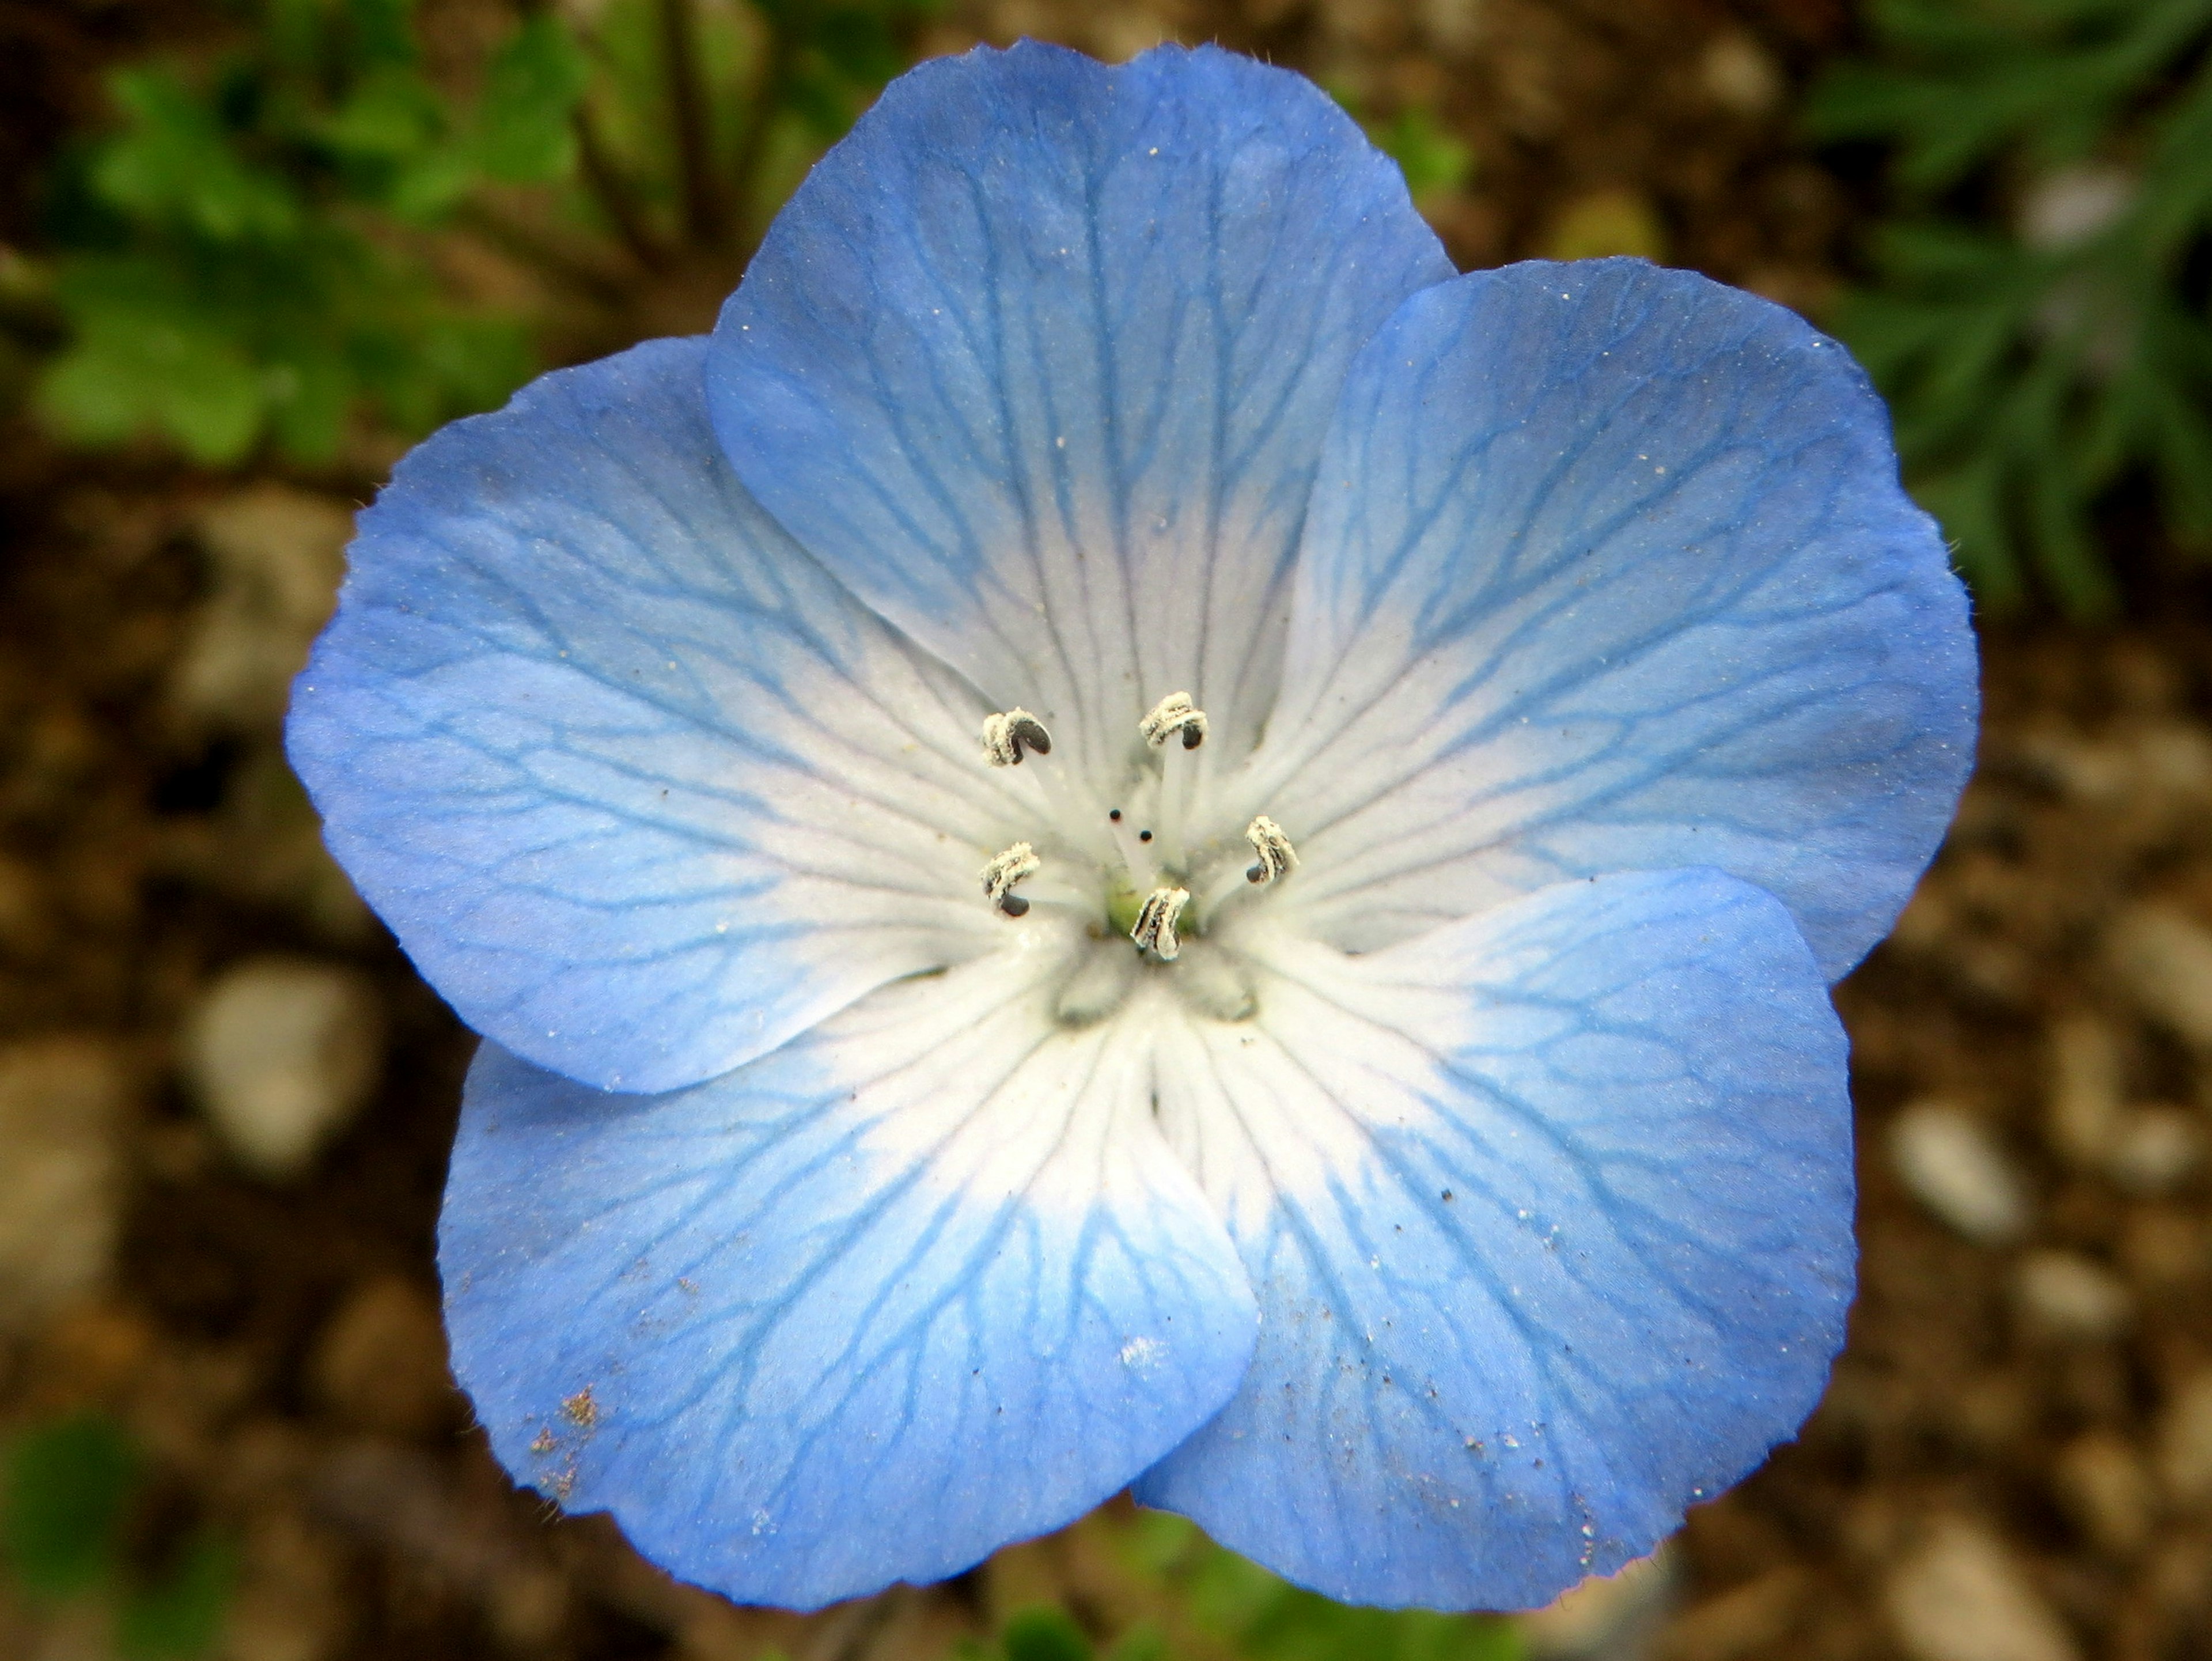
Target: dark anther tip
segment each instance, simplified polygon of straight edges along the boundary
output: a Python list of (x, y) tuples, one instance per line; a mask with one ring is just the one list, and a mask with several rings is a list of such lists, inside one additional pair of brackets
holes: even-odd
[(1013, 918), (1018, 918), (1026, 915), (1030, 909), (1030, 902), (1018, 895), (1010, 893), (1002, 897), (1000, 902), (1000, 908), (1006, 916)]
[(1267, 875), (1266, 867), (1262, 865), (1255, 864), (1247, 868), (1246, 875), (1249, 882), (1256, 885), (1266, 880)]
[(1052, 745), (1049, 733), (1042, 723), (1033, 719), (1016, 721), (1012, 727), (1012, 740), (1018, 757), (1024, 744), (1041, 755), (1050, 754)]
[(1205, 735), (1203, 730), (1194, 724), (1185, 726), (1182, 731), (1182, 747), (1187, 751), (1195, 750), (1201, 745)]
[(1142, 843), (1150, 843), (1153, 838), (1153, 832), (1149, 830), (1143, 830), (1139, 832), (1139, 840)]
[(1110, 821), (1118, 824), (1123, 817), (1121, 810), (1117, 807), (1109, 810), (1109, 817)]

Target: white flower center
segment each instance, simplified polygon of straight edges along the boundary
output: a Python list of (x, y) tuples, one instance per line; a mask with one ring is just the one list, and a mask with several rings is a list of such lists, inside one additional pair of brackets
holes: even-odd
[[(1239, 839), (1197, 822), (1198, 775), (1210, 723), (1187, 691), (1162, 697), (1139, 724), (1128, 774), (1104, 814), (1111, 858), (1102, 858), (1085, 797), (1037, 762), (1049, 815), (1064, 822), (1043, 824), (993, 858), (980, 873), (982, 897), (1005, 918), (1018, 922), (1039, 905), (1077, 916), (1096, 945), (1080, 958), (1057, 997), (1059, 1016), (1071, 1025), (1088, 1025), (1118, 1008), (1143, 972), (1170, 971), (1175, 988), (1200, 1012), (1221, 1019), (1245, 1019), (1254, 1012), (1250, 984), (1232, 954), (1207, 941), (1208, 930), (1243, 894), (1258, 894), (1280, 883), (1299, 863), (1285, 829), (1264, 813), (1250, 819)], [(1036, 716), (1019, 708), (987, 716), (982, 726), (983, 753), (993, 766), (1014, 766), (1053, 754), (1052, 735)]]

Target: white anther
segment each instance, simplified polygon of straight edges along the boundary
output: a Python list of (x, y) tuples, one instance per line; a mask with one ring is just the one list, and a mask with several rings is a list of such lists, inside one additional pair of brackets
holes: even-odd
[(1265, 815), (1255, 816), (1246, 828), (1244, 836), (1254, 849), (1259, 862), (1246, 869), (1247, 880), (1255, 885), (1266, 885), (1280, 879), (1298, 864), (1297, 855), (1290, 840), (1279, 824)]
[(1180, 733), (1184, 750), (1195, 750), (1202, 745), (1209, 728), (1206, 714), (1196, 708), (1188, 692), (1175, 692), (1162, 699), (1139, 723), (1139, 731), (1148, 745), (1156, 749), (1164, 746), (1170, 736)]
[(1016, 885), (1039, 870), (1041, 862), (1029, 842), (1018, 842), (993, 858), (981, 874), (984, 895), (1000, 913), (1011, 918), (1020, 918), (1030, 910), (1030, 902), (1012, 891)]
[(982, 724), (982, 739), (987, 756), (994, 766), (1019, 765), (1024, 757), (1025, 747), (1041, 755), (1049, 754), (1053, 745), (1048, 729), (1030, 713), (1019, 708), (987, 716)]
[(1181, 951), (1176, 925), (1190, 897), (1188, 891), (1182, 887), (1161, 887), (1154, 889), (1143, 902), (1137, 919), (1130, 931), (1130, 937), (1140, 950), (1149, 950), (1163, 961), (1173, 961)]

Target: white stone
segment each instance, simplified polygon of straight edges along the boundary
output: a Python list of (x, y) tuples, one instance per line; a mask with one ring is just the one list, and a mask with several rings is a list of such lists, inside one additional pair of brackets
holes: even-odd
[(2046, 1105), (2048, 1131), (2054, 1147), (2070, 1160), (2087, 1165), (2103, 1165), (2111, 1156), (2120, 1122), (2124, 1080), (2123, 1058), (2110, 1027), (2097, 1016), (2079, 1013), (2057, 1022), (2050, 1034), (2050, 1087)]
[(2160, 1480), (2176, 1501), (2186, 1506), (2212, 1506), (2212, 1368), (2203, 1369), (2184, 1381), (2160, 1416), (2157, 1458)]
[(2062, 167), (2033, 182), (2021, 196), (2017, 232), (2027, 246), (2042, 252), (2056, 252), (2075, 246), (2098, 235), (2127, 210), (2139, 186), (2133, 173), (2108, 164), (2088, 163)]
[(2094, 1431), (2083, 1434), (2061, 1450), (2052, 1466), (2054, 1487), (2063, 1505), (2098, 1545), (2118, 1554), (2133, 1553), (2148, 1539), (2154, 1518), (2155, 1494), (2142, 1461), (2127, 1442), (2108, 1432)]
[(2071, 1340), (2096, 1342), (2112, 1338), (2125, 1329), (2133, 1317), (2132, 1299), (2124, 1283), (2112, 1272), (2078, 1254), (2057, 1250), (2043, 1250), (2025, 1254), (2016, 1269), (2015, 1291), (2024, 1314), (2033, 1324), (2052, 1335)]
[(309, 646), (331, 612), (344, 567), (343, 550), (353, 532), (352, 513), (343, 502), (271, 483), (254, 485), (218, 502), (202, 514), (197, 530), (210, 567), (211, 595), (195, 617), (171, 687), (175, 703), (189, 716), (229, 727), (267, 726), (282, 718), (292, 679), (304, 664)]
[(2155, 1196), (2172, 1189), (2196, 1170), (2202, 1155), (2202, 1135), (2195, 1115), (2172, 1106), (2145, 1107), (2127, 1115), (2119, 1125), (2106, 1164), (2117, 1183), (2135, 1193)]
[(1521, 1618), (1521, 1638), (1531, 1657), (1574, 1661), (1585, 1658), (1634, 1656), (1641, 1652), (1673, 1609), (1678, 1591), (1671, 1548), (1663, 1544), (1657, 1551), (1628, 1564), (1611, 1575), (1587, 1579), (1545, 1608)]
[(108, 1274), (118, 1231), (118, 1141), (127, 1086), (125, 1071), (112, 1049), (92, 1039), (57, 1037), (0, 1046), (0, 1329), (33, 1318), (97, 1287)]
[(2017, 1238), (2026, 1228), (2029, 1209), (2022, 1185), (2008, 1159), (1973, 1116), (1952, 1104), (1929, 1100), (1905, 1108), (1893, 1126), (1890, 1149), (1895, 1170), (1908, 1189), (1931, 1214), (1967, 1238), (1986, 1244)]
[(229, 969), (208, 989), (188, 1021), (184, 1046), (187, 1074), (201, 1104), (228, 1147), (247, 1168), (274, 1179), (297, 1176), (363, 1106), (377, 1085), (382, 1059), (383, 1023), (374, 989), (363, 977), (349, 969), (302, 959), (271, 957), (250, 960)]
[(1978, 1524), (1947, 1518), (1934, 1524), (1922, 1546), (1889, 1573), (1884, 1589), (1884, 1607), (1901, 1645), (1918, 1661), (2078, 1661), (2078, 1648), (2068, 1630), (2040, 1596), (2032, 1577), (1998, 1537)]
[(1712, 38), (1698, 59), (1698, 76), (1705, 92), (1716, 103), (1739, 114), (1754, 118), (1769, 114), (1780, 104), (1786, 90), (1781, 71), (1772, 58), (1755, 40), (1740, 30), (1728, 30)]
[(2212, 1048), (2212, 933), (2186, 915), (2169, 906), (2146, 904), (2126, 913), (2113, 924), (2106, 937), (2106, 956), (2116, 975), (2146, 1014), (2194, 1044)]

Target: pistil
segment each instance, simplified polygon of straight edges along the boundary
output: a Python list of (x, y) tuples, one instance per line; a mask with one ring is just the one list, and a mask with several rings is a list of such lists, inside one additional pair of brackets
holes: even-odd
[(1160, 885), (1152, 849), (1155, 834), (1150, 830), (1134, 825), (1122, 808), (1116, 806), (1108, 811), (1109, 827), (1133, 889), (1143, 893)]

